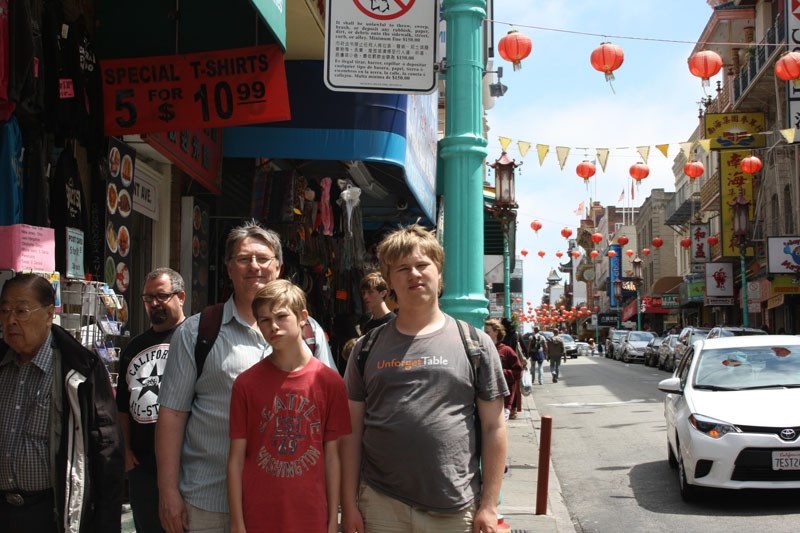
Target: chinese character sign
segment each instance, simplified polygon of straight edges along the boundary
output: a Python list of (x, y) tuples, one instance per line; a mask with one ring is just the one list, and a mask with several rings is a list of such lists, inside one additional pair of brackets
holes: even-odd
[(690, 227), (690, 234), (692, 242), (691, 251), (691, 263), (706, 263), (710, 258), (710, 249), (707, 240), (709, 233), (709, 224), (692, 224)]
[[(735, 200), (740, 194), (749, 201), (751, 210), (754, 203), (752, 176), (743, 172), (739, 166), (742, 159), (750, 154), (750, 151), (720, 150), (720, 199), (721, 211), (720, 215), (721, 225), (721, 241), (722, 255), (731, 257), (740, 255), (738, 243), (733, 234), (733, 210), (729, 204)], [(748, 247), (745, 254), (752, 257), (753, 253), (752, 247)]]

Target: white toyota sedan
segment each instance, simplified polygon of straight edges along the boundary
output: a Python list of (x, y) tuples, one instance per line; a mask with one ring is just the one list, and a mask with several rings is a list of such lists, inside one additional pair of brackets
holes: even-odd
[(800, 337), (784, 335), (762, 335), (697, 340), (687, 351), (673, 377), (661, 381), (657, 387), (666, 394), (664, 406), (667, 430), (669, 466), (678, 469), (681, 496), (687, 502), (697, 497), (698, 486), (728, 489), (800, 489)]

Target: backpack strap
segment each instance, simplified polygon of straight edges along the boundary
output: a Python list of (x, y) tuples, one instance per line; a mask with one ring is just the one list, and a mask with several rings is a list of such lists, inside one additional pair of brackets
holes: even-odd
[(380, 333), (388, 323), (384, 323), (379, 326), (368, 331), (364, 336), (361, 347), (356, 359), (358, 373), (363, 379), (367, 359), (370, 351), (374, 343), (377, 339)]
[(201, 375), (206, 360), (220, 332), (223, 317), (224, 303), (218, 303), (204, 308), (201, 312), (200, 316), (197, 339), (194, 352), (197, 379)]
[(303, 327), (303, 337), (304, 341), (309, 348), (314, 356), (318, 358), (317, 351), (317, 347), (316, 336), (313, 328), (309, 320), (306, 321)]
[[(481, 358), (483, 352), (478, 334), (476, 328), (471, 324), (462, 320), (456, 320), (464, 349), (470, 363), (472, 375), (473, 384), (477, 390), (478, 382), (478, 373), (480, 368)], [(464, 332), (465, 326), (469, 332), (468, 338)]]

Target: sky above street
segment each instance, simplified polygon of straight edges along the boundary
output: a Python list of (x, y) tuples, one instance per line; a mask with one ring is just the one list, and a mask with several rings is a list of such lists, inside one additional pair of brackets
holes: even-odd
[[(509, 87), (505, 95), (496, 99), (494, 107), (488, 110), (488, 163), (501, 155), (500, 136), (512, 139), (507, 154), (523, 164), (516, 173), (516, 197), (519, 204), (516, 255), (524, 249), (524, 300), (538, 306), (549, 270), (558, 265), (556, 251), (566, 252), (567, 243), (560, 233), (566, 225), (576, 234), (581, 216), (575, 213), (581, 201), (588, 207), (591, 201), (599, 201), (605, 206), (640, 206), (653, 188), (674, 191), (673, 160), (698, 125), (698, 102), (705, 96), (700, 80), (689, 73), (687, 61), (712, 12), (705, 0), (676, 0), (668, 3), (652, 0), (616, 0), (612, 2), (548, 0), (494, 0), (494, 43), (514, 28), (533, 39), (533, 51), (517, 71), (495, 51), (495, 67), (503, 66), (502, 83)], [(602, 73), (591, 68), (590, 53), (605, 40), (622, 47), (625, 56), (623, 65), (614, 73), (613, 90)], [(605, 173), (597, 163), (597, 173), (586, 186), (574, 169), (583, 159), (595, 160), (597, 148), (610, 149)], [(651, 173), (631, 195), (630, 165), (642, 160), (636, 148), (640, 146), (651, 146), (647, 162)], [(556, 145), (571, 148), (562, 171), (556, 153)], [(549, 145), (549, 152), (540, 166), (536, 144)], [(530, 143), (530, 150), (522, 157), (517, 141)], [(544, 226), (536, 235), (529, 225), (535, 218)], [(668, 158), (655, 148), (668, 143)], [(494, 184), (494, 172), (488, 173), (489, 184)], [(543, 259), (537, 255), (539, 249), (547, 252)]]

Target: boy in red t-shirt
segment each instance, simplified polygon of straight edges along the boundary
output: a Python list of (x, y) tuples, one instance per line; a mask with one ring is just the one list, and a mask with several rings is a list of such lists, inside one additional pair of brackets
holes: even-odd
[(341, 472), (338, 453), (338, 438), (351, 432), (348, 403), (344, 382), (338, 374), (313, 357), (302, 337), (303, 326), (308, 316), (304, 292), (287, 280), (276, 280), (269, 283), (257, 293), (252, 305), (257, 324), (272, 351), (261, 361), (243, 373), (234, 381), (230, 409), (230, 449), (227, 470), (228, 497), (232, 533), (245, 530), (249, 533), (285, 531), (336, 532)]

